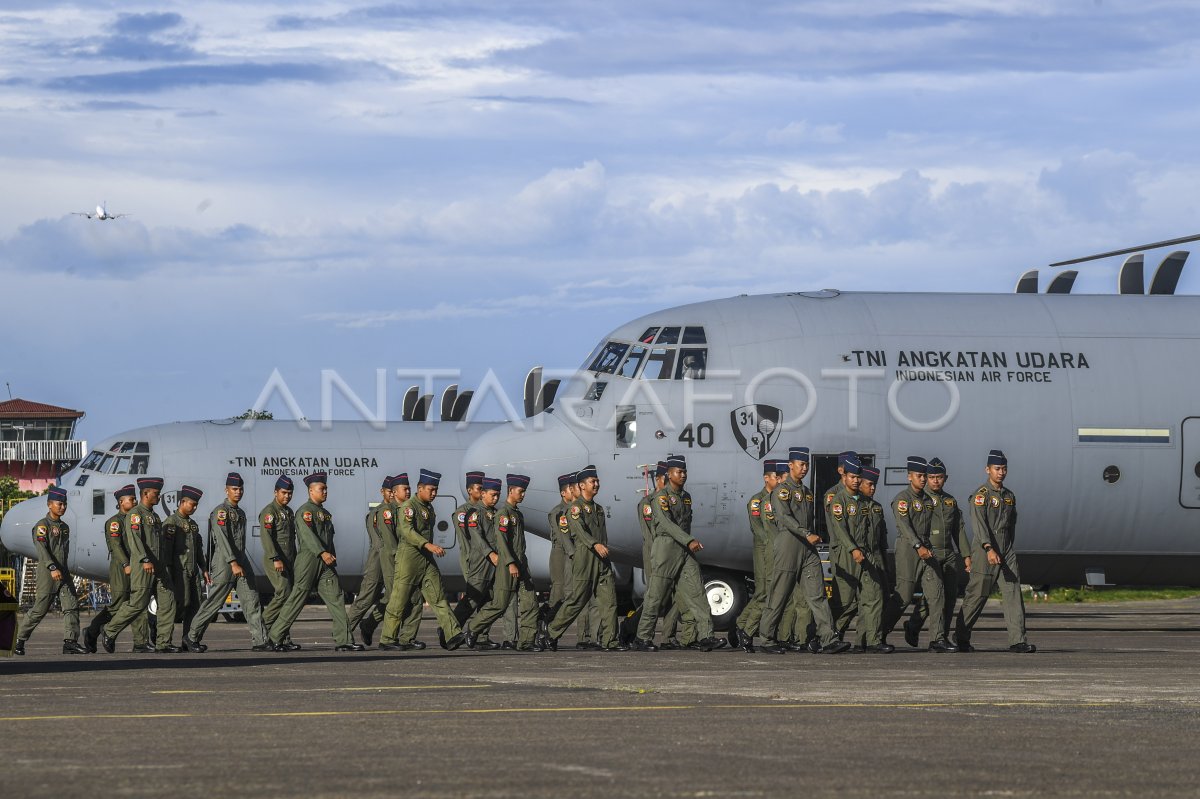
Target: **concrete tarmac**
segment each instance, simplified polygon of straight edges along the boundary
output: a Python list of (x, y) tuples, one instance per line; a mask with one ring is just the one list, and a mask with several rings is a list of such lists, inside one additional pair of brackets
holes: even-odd
[(1169, 602), (1028, 606), (1033, 655), (1008, 654), (999, 605), (991, 602), (975, 634), (976, 654), (943, 655), (908, 649), (895, 633), (896, 655), (752, 655), (741, 652), (577, 653), (569, 636), (558, 653), (446, 652), (437, 647), (435, 621), (421, 625), (429, 650), (410, 653), (334, 653), (323, 608), (308, 607), (293, 634), (304, 650), (294, 654), (252, 654), (244, 625), (220, 622), (209, 629), (207, 654), (131, 655), (126, 632), (115, 655), (59, 655), (61, 619), (52, 615), (41, 624), (23, 657), (0, 661), (0, 797), (60, 797), (94, 793), (104, 797), (302, 797), (923, 796), (1197, 796), (1200, 786), (1200, 599)]

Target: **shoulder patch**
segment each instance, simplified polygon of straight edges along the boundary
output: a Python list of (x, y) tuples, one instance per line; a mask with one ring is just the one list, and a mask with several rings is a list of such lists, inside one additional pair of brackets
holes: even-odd
[(880, 504), (877, 503), (872, 506), (872, 512), (875, 514), (882, 514), (883, 510)]
[(572, 518), (578, 519), (581, 515), (581, 511), (579, 505), (572, 505), (570, 509), (570, 514)]
[(645, 519), (650, 519), (652, 515), (652, 507), (649, 503), (642, 504), (642, 514)]
[(109, 525), (109, 533), (119, 533), (120, 527), (119, 523), (114, 520)]
[(405, 507), (404, 512), (406, 518), (410, 520), (414, 518), (414, 513), (412, 507)]
[(385, 521), (389, 522), (393, 520), (393, 515), (391, 509), (385, 509), (383, 513), (383, 517)]
[(217, 519), (223, 520), (227, 518), (227, 513), (224, 509), (219, 509), (216, 513)]
[(307, 523), (311, 523), (313, 519), (313, 515), (311, 511), (303, 511), (303, 520)]
[(901, 515), (907, 515), (909, 507), (909, 504), (907, 500), (899, 500), (896, 506), (897, 512)]
[(508, 526), (510, 520), (508, 516), (503, 515), (498, 519), (499, 524), (502, 528)]
[(842, 503), (835, 503), (831, 505), (831, 510), (834, 516), (839, 519), (842, 518), (843, 513), (844, 509)]
[(558, 523), (560, 530), (564, 532), (568, 530), (568, 521), (566, 516), (567, 515), (563, 514), (559, 516)]
[(139, 514), (131, 514), (129, 518), (130, 524), (131, 529), (136, 530), (140, 529), (141, 517)]
[(466, 512), (461, 512), (457, 514), (457, 520), (459, 524), (464, 524), (466, 521)]
[(984, 494), (980, 493), (975, 495), (973, 501), (975, 505), (980, 507), (984, 506), (986, 502), (986, 498)]
[(828, 507), (831, 503), (834, 497), (834, 492), (828, 492), (825, 496), (824, 500), (824, 504)]
[(669, 502), (668, 498), (664, 496), (660, 496), (658, 501), (660, 508), (664, 511), (669, 511)]
[(779, 489), (779, 499), (785, 502), (789, 500), (791, 495), (790, 491), (786, 488)]

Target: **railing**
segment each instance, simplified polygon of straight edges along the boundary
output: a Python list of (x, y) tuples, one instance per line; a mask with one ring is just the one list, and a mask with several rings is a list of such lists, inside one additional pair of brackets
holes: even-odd
[(45, 461), (81, 461), (87, 450), (87, 442), (82, 440), (59, 440), (55, 441), (0, 441), (0, 461), (30, 462)]

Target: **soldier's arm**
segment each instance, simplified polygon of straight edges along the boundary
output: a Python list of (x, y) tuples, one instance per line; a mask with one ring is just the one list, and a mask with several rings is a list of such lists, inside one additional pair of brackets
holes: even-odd
[(568, 528), (577, 552), (579, 548), (594, 551), (597, 542), (584, 522), (580, 505), (571, 505), (567, 512)]
[[(847, 553), (860, 548), (853, 539), (850, 533), (847, 508), (844, 497), (834, 497), (833, 501), (827, 508), (827, 528), (831, 542), (840, 548), (844, 548)], [(833, 505), (841, 505), (841, 516), (832, 512)]]
[(570, 529), (569, 520), (569, 515), (565, 507), (553, 516), (557, 517), (554, 522), (554, 527), (555, 535), (557, 535), (564, 550), (568, 556), (573, 557), (576, 551), (576, 545)]
[(327, 551), (325, 546), (312, 528), (312, 523), (305, 520), (304, 516), (305, 512), (301, 512), (296, 515), (295, 522), (297, 536), (305, 549), (309, 549), (316, 553), (321, 553)]
[(106, 540), (111, 558), (123, 566), (129, 565), (130, 559), (121, 526), (121, 522), (116, 519), (110, 519), (105, 526)]
[(965, 516), (961, 508), (956, 505), (955, 510), (955, 517), (956, 521), (951, 532), (961, 555), (965, 557), (969, 557), (971, 552), (969, 539), (966, 532)]
[[(897, 547), (901, 545), (915, 549), (927, 545), (917, 534), (911, 523), (911, 515), (912, 509), (907, 498), (897, 498), (893, 503), (892, 507), (897, 529)], [(904, 510), (901, 509), (901, 503), (904, 503)]]
[(398, 525), (399, 535), (401, 541), (414, 547), (419, 550), (424, 550), (428, 540), (415, 529), (415, 511), (410, 507), (405, 507), (401, 513)]
[[(758, 540), (762, 538), (764, 534), (762, 511), (762, 498), (756, 494), (747, 505), (747, 509), (749, 524), (753, 540)], [(640, 506), (645, 503), (639, 503)]]
[(387, 508), (379, 514), (378, 520), (379, 532), (382, 546), (385, 550), (393, 552), (397, 548), (399, 541), (397, 533), (397, 526), (396, 512), (391, 508)]
[[(278, 517), (264, 509), (259, 515), (260, 539), (265, 557), (273, 561), (277, 561), (281, 559), (281, 555), (274, 535), (275, 525), (278, 521)], [(268, 515), (273, 516), (270, 522), (265, 521)]]
[(972, 496), (971, 505), (971, 520), (974, 533), (973, 541), (981, 548), (991, 547), (999, 553), (999, 549), (996, 538), (987, 518), (987, 497), (985, 492), (977, 492)]
[(47, 526), (39, 523), (34, 529), (33, 537), (39, 561), (46, 564), (52, 570), (57, 570), (61, 572), (66, 572), (62, 565), (52, 553), (49, 547), (49, 530)]
[(203, 550), (203, 544), (197, 524), (194, 531), (189, 529), (186, 533), (196, 561), (196, 565), (198, 570), (203, 573), (210, 571), (206, 556)]
[(682, 529), (671, 517), (669, 510), (669, 498), (664, 494), (660, 494), (651, 500), (652, 519), (651, 524), (656, 536), (660, 531), (666, 534), (682, 546), (686, 547), (695, 539)]
[(772, 504), (776, 522), (780, 529), (799, 539), (806, 539), (809, 533), (796, 517), (791, 502), (791, 490), (781, 488), (775, 490), (772, 494)]
[(209, 536), (215, 547), (214, 558), (226, 563), (232, 563), (236, 561), (228, 529), (231, 521), (226, 513), (226, 518), (220, 520), (219, 515), (224, 512), (223, 508), (219, 508), (211, 512), (209, 519)]
[(515, 518), (504, 515), (497, 517), (496, 526), (496, 550), (498, 557), (497, 568), (506, 568), (509, 564), (517, 562), (511, 543), (511, 538), (515, 533), (517, 527)]
[(130, 562), (146, 563), (150, 562), (143, 535), (144, 527), (144, 520), (138, 522), (136, 529), (133, 520), (136, 514), (132, 512), (126, 516), (124, 523), (124, 540), (129, 552)]

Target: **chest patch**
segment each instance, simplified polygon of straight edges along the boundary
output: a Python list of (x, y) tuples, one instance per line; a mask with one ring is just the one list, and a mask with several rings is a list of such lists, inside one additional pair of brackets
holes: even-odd
[(1015, 499), (1011, 496), (1005, 495), (1004, 500), (1005, 504), (1010, 506), (1015, 505)]
[(858, 513), (858, 506), (854, 503), (849, 503), (847, 506), (847, 512), (849, 516), (856, 516)]
[(921, 512), (924, 508), (923, 503), (919, 500), (913, 500), (913, 512)]
[(990, 503), (993, 508), (1000, 508), (1000, 498), (996, 496), (992, 496), (990, 499)]
[(779, 499), (784, 502), (788, 501), (790, 499), (791, 493), (788, 489), (784, 488), (779, 490)]

